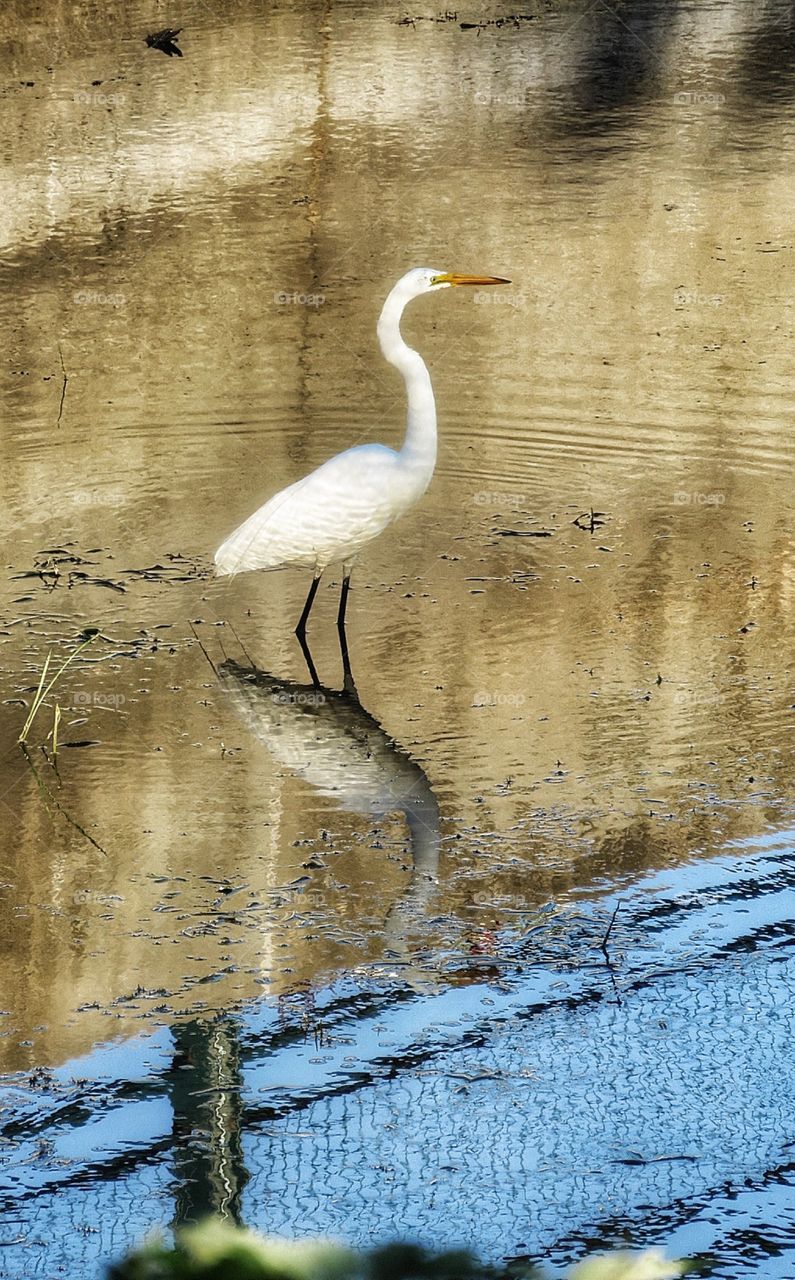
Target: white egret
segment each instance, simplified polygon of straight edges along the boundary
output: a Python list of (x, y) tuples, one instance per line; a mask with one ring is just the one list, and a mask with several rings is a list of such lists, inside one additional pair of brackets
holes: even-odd
[(404, 379), (408, 402), (407, 426), (403, 446), (398, 452), (377, 442), (353, 447), (333, 457), (311, 473), (273, 496), (226, 539), (214, 556), (218, 575), (258, 569), (269, 570), (296, 565), (312, 569), (313, 579), (295, 632), (303, 643), (306, 625), (323, 572), (331, 563), (342, 562), (343, 576), (337, 624), (342, 639), (351, 571), (360, 551), (421, 497), (430, 482), (436, 462), (437, 440), (435, 402), (429, 372), (420, 355), (406, 344), (400, 333), (400, 320), (407, 303), (423, 294), (455, 286), (488, 286), (511, 282), (497, 277), (448, 273), (426, 268), (414, 268), (401, 278), (388, 295), (378, 322), (377, 333), (383, 357), (400, 371)]

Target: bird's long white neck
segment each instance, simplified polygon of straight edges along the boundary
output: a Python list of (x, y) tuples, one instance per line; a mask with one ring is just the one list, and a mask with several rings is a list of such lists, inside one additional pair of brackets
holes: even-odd
[(430, 479), (435, 466), (437, 447), (437, 434), (435, 401), (429, 372), (421, 356), (404, 342), (400, 332), (400, 320), (405, 307), (413, 295), (407, 295), (399, 282), (386, 299), (378, 322), (377, 331), (380, 346), (385, 359), (400, 371), (404, 379), (408, 402), (407, 425), (405, 439), (399, 456), (401, 460), (416, 469), (427, 483)]

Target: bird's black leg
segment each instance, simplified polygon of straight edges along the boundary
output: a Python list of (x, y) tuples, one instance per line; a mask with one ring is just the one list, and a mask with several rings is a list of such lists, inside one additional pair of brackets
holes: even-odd
[(344, 633), (345, 629), (345, 619), (348, 595), (350, 586), (350, 572), (343, 577), (337, 621), (337, 625), (339, 633)]
[(343, 667), (344, 687), (347, 692), (351, 692), (355, 695), (356, 691), (350, 664), (345, 624), (347, 602), (350, 586), (350, 571), (343, 578), (337, 622), (337, 626)]
[(318, 589), (321, 573), (316, 573), (313, 578), (299, 621), (295, 629), (295, 633), (300, 639), (305, 636), (307, 621)]

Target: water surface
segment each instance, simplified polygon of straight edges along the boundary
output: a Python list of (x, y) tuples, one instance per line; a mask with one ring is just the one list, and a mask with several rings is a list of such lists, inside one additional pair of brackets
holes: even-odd
[[(632, 1241), (709, 1254), (713, 1277), (792, 1275), (791, 989), (793, 602), (792, 15), (784, 3), (538, 4), (512, 23), (497, 4), (457, 15), (350, 4), (208, 6), (187, 1), (175, 16), (148, 2), (112, 14), (98, 5), (11, 4), (1, 20), (5, 198), (0, 216), (5, 574), (0, 582), (3, 880), (4, 1276), (90, 1273), (153, 1225), (187, 1221), (210, 1207), (286, 1235), (319, 1230), (357, 1241), (405, 1234), (566, 1264), (590, 1247)], [(512, 285), (484, 294), (455, 291), (415, 302), (404, 326), (432, 369), (440, 420), (439, 470), (423, 503), (368, 550), (355, 574), (348, 633), (358, 696), (345, 696), (333, 622), (338, 580), (323, 581), (309, 636), (323, 689), (314, 693), (292, 632), (308, 583), (300, 572), (212, 580), (212, 550), (259, 502), (337, 450), (366, 439), (401, 440), (403, 387), (376, 350), (374, 323), (392, 281), (414, 264), (510, 276)], [(27, 760), (15, 742), (48, 651), (62, 662), (88, 626), (100, 633), (63, 676), (58, 774), (43, 753), (52, 712), (36, 720)], [(144, 34), (181, 22), (182, 60), (145, 47)]]

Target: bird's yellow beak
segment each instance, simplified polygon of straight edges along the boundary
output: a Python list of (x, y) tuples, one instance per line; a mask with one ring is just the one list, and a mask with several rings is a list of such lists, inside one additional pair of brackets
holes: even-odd
[(511, 281), (503, 278), (485, 275), (472, 275), (456, 273), (446, 273), (432, 277), (431, 285), (447, 284), (453, 286), (467, 285), (474, 286), (486, 286), (511, 283)]

